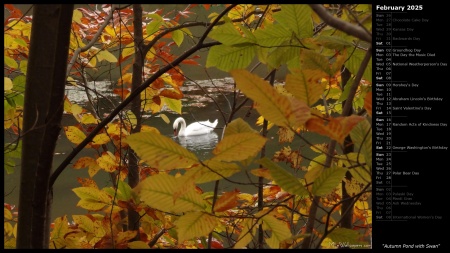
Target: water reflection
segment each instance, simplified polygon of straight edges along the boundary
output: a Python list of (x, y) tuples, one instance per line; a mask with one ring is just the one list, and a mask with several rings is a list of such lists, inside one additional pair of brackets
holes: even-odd
[(212, 155), (212, 151), (218, 143), (218, 137), (217, 133), (213, 131), (207, 134), (194, 136), (183, 136), (173, 137), (176, 142), (187, 149), (198, 155), (200, 159), (209, 159)]

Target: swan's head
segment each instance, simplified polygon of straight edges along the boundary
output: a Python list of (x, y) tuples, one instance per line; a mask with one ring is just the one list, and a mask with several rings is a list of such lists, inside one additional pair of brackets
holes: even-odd
[(176, 119), (173, 124), (174, 136), (178, 136), (178, 135), (180, 131), (178, 131), (179, 123), (184, 122), (184, 119), (180, 117)]

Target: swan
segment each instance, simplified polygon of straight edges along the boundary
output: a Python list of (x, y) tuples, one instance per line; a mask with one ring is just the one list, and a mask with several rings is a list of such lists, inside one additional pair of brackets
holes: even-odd
[[(174, 121), (173, 125), (174, 133), (175, 136), (190, 136), (207, 134), (211, 132), (216, 127), (218, 123), (218, 119), (217, 119), (213, 122), (208, 121), (210, 120), (204, 121), (194, 122), (186, 127), (186, 123), (184, 119), (185, 118), (179, 117)], [(180, 123), (181, 123), (181, 127), (178, 132), (178, 128)]]

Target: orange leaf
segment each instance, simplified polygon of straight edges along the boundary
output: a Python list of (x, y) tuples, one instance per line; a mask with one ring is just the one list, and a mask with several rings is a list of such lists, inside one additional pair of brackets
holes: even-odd
[(92, 164), (96, 164), (95, 160), (93, 158), (89, 157), (81, 157), (73, 164), (73, 168), (78, 169), (89, 167)]
[(191, 59), (186, 59), (181, 62), (183, 64), (195, 65), (199, 65), (200, 64), (196, 61)]
[(172, 89), (165, 89), (160, 92), (160, 96), (162, 96), (175, 99), (179, 99), (183, 98), (183, 94), (181, 93), (179, 93)]
[(93, 179), (89, 178), (83, 178), (77, 177), (77, 181), (81, 184), (82, 187), (91, 187), (97, 189), (98, 189), (98, 187), (96, 183)]
[(330, 117), (325, 120), (315, 117), (310, 118), (306, 123), (306, 126), (308, 130), (327, 136), (334, 140), (338, 141), (341, 144), (343, 144), (345, 138), (350, 132), (356, 124), (365, 119), (363, 116), (352, 115), (347, 117), (335, 117), (337, 118)]
[(217, 201), (214, 207), (214, 211), (217, 212), (222, 212), (228, 210), (237, 206), (238, 204), (238, 195), (240, 192), (239, 190), (235, 189), (234, 191), (230, 192), (225, 192)]
[(130, 92), (128, 89), (121, 88), (117, 88), (113, 90), (113, 93), (119, 95), (123, 101), (124, 98), (125, 99)]
[(372, 117), (372, 92), (367, 92), (367, 93), (364, 100), (364, 107), (367, 111), (370, 117), (371, 115)]

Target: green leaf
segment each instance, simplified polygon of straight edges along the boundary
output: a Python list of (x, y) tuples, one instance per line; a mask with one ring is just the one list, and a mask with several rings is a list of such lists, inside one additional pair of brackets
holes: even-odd
[(205, 208), (205, 204), (200, 194), (195, 191), (194, 184), (187, 188), (183, 195), (174, 200), (174, 195), (175, 191), (179, 185), (175, 177), (167, 174), (158, 174), (147, 178), (140, 182), (133, 190), (139, 195), (141, 200), (146, 204), (152, 207), (165, 212), (172, 212), (177, 213), (186, 212), (194, 210), (202, 210)]
[(290, 127), (296, 128), (304, 124), (310, 117), (310, 108), (306, 103), (295, 98), (285, 96), (279, 93), (267, 82), (263, 80), (258, 76), (246, 70), (234, 70), (230, 72), (235, 80), (237, 86), (244, 94), (250, 98), (257, 104), (256, 107), (257, 111), (267, 120), (279, 126)]
[[(292, 46), (279, 46), (281, 47), (276, 47), (268, 53), (267, 60), (267, 64), (272, 68), (278, 68), (282, 65), (284, 64), (288, 64), (288, 67), (291, 68), (296, 65), (293, 63), (297, 63), (297, 65), (299, 65), (300, 48), (298, 47)], [(288, 44), (284, 43), (284, 45)]]
[(249, 157), (256, 155), (267, 141), (268, 140), (257, 133), (239, 133), (235, 134), (226, 136), (220, 141), (212, 152), (215, 156), (211, 160), (228, 161), (238, 161), (247, 159)]
[(123, 182), (125, 181), (118, 180), (118, 190), (120, 194), (119, 195), (119, 199), (125, 201), (127, 201), (131, 199), (132, 195), (132, 190), (128, 183)]
[(292, 36), (292, 33), (286, 29), (285, 28), (285, 27), (279, 24), (276, 24), (268, 26), (264, 29), (257, 29), (254, 34), (255, 36), (257, 45), (261, 46), (262, 47), (274, 47), (282, 45), (285, 42), (291, 40)]
[(311, 8), (307, 5), (301, 4), (290, 4), (288, 5), (281, 5), (281, 11), (273, 15), (276, 20), (283, 26), (291, 30), (296, 34), (299, 39), (304, 38), (313, 37), (313, 29), (312, 12)]
[(172, 38), (176, 44), (180, 47), (184, 39), (184, 35), (183, 31), (179, 30), (176, 30), (172, 32)]
[(360, 149), (361, 152), (364, 156), (366, 163), (371, 169), (372, 165), (372, 128), (368, 120), (364, 120), (360, 122), (352, 129), (351, 133), (350, 131), (350, 136), (357, 149)]
[(218, 223), (219, 219), (207, 213), (203, 212), (190, 212), (180, 217), (177, 221), (174, 222), (176, 226), (178, 234), (178, 238), (179, 244), (187, 240), (191, 239), (195, 237), (207, 236), (215, 227)]
[(224, 45), (231, 46), (238, 44), (245, 43), (254, 43), (254, 39), (253, 41), (252, 38), (244, 37), (241, 34), (235, 27), (232, 23), (225, 23), (225, 24), (218, 26), (210, 32), (208, 36), (211, 38), (220, 42)]
[(166, 97), (162, 97), (162, 99), (166, 105), (167, 105), (169, 109), (179, 114), (182, 114), (182, 101), (178, 99), (173, 99)]
[(241, 118), (237, 118), (228, 124), (225, 130), (224, 136), (226, 137), (227, 136), (239, 133), (257, 133), (257, 131), (253, 129), (250, 125)]
[(332, 73), (330, 67), (328, 59), (324, 56), (314, 51), (305, 49), (301, 49), (301, 67), (304, 69), (310, 69), (317, 70), (317, 69), (331, 76), (332, 76), (336, 73)]
[(18, 68), (18, 64), (17, 63), (14, 59), (10, 57), (5, 55), (4, 58), (4, 63), (9, 67), (13, 69), (17, 69)]
[(158, 31), (160, 27), (163, 23), (163, 21), (162, 17), (157, 14), (150, 14), (146, 16), (150, 17), (148, 18), (153, 18), (153, 19), (146, 27), (147, 36), (149, 36), (153, 34)]
[(285, 191), (291, 194), (295, 195), (304, 196), (308, 196), (309, 194), (305, 187), (298, 179), (281, 167), (273, 162), (266, 157), (265, 157), (257, 161), (262, 165), (269, 170), (272, 177), (277, 184)]
[(280, 242), (281, 242), (291, 237), (292, 237), (292, 235), (286, 223), (278, 219), (271, 215), (270, 214), (266, 215), (266, 211), (263, 210), (254, 215), (257, 217), (261, 217), (261, 219), (263, 223), (263, 229), (266, 230), (270, 230), (271, 234), (270, 238), (266, 238), (265, 240), (269, 247), (273, 249), (279, 249), (280, 247)]
[(252, 45), (243, 47), (234, 47), (223, 45), (218, 45), (211, 47), (207, 57), (206, 66), (207, 68), (211, 67), (215, 67), (221, 70), (225, 71), (229, 71), (233, 69), (242, 69), (247, 67), (251, 62), (255, 56), (255, 52), (256, 46)]
[(321, 97), (325, 89), (325, 83), (320, 83), (319, 80), (327, 74), (317, 69), (313, 70), (309, 69), (297, 69), (290, 71), (293, 73), (286, 76), (286, 81), (285, 88), (294, 96), (300, 100), (305, 102), (307, 105), (311, 106), (317, 102)]
[(337, 36), (320, 35), (317, 39), (317, 42), (324, 46), (324, 47), (337, 50), (341, 50), (347, 47), (351, 47), (352, 45), (351, 41), (349, 41), (341, 37)]
[(312, 189), (312, 193), (317, 196), (323, 196), (329, 194), (332, 190), (338, 186), (338, 185), (343, 179), (347, 170), (348, 169), (337, 167), (331, 167), (333, 168), (328, 168), (323, 170), (319, 177), (314, 180), (313, 188)]
[(13, 86), (14, 84), (13, 90), (17, 92), (24, 92), (25, 90), (26, 77), (23, 75), (17, 75), (13, 80)]
[(208, 160), (203, 162), (205, 166), (201, 165), (190, 169), (179, 179), (183, 181), (179, 184), (185, 184), (188, 182), (193, 182), (199, 184), (218, 180), (232, 176), (236, 173), (241, 171), (241, 168), (237, 164), (233, 163), (226, 162), (222, 162), (215, 160)]
[[(360, 49), (356, 49), (350, 56), (349, 60), (345, 63), (345, 65), (349, 70), (352, 74), (356, 75), (364, 58), (366, 54), (366, 52), (365, 51)], [(372, 82), (372, 59), (370, 59), (370, 61), (367, 67), (364, 72), (363, 77), (364, 79), (370, 81), (368, 82)]]
[(133, 150), (137, 153), (139, 157), (147, 162), (151, 166), (157, 168), (161, 171), (174, 169), (177, 168), (186, 168), (198, 162), (197, 157), (192, 153), (172, 140), (172, 139), (154, 132), (142, 132), (129, 135), (126, 139), (127, 142)]

